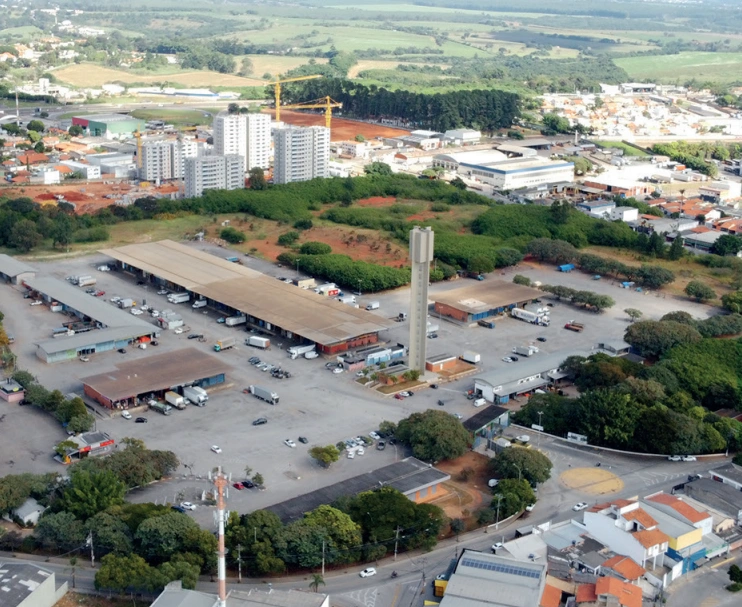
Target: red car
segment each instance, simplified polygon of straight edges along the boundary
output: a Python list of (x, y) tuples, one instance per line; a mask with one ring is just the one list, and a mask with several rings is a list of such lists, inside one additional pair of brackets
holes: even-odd
[(101, 290), (100, 290), (95, 293), (96, 298), (97, 297), (101, 297), (105, 295), (105, 291)]
[(233, 487), (238, 490), (242, 490), (244, 489), (244, 485), (243, 484), (239, 482), (235, 482), (234, 484), (233, 482)]
[(398, 393), (394, 395), (394, 398), (399, 400), (403, 400), (404, 398), (405, 397)]

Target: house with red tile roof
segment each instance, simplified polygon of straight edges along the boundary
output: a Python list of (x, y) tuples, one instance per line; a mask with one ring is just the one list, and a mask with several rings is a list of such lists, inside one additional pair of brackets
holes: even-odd
[(616, 605), (623, 607), (642, 607), (642, 592), (640, 587), (609, 576), (599, 577), (595, 584), (582, 584), (577, 588), (576, 603), (584, 607)]
[(601, 570), (609, 570), (617, 577), (629, 582), (636, 583), (640, 578), (646, 574), (646, 569), (637, 564), (634, 560), (627, 556), (620, 555), (616, 555), (603, 563)]
[(694, 508), (678, 497), (662, 492), (654, 494), (643, 499), (659, 510), (697, 528), (702, 529), (703, 535), (712, 533), (713, 527), (713, 517), (707, 512), (702, 512)]
[(49, 157), (46, 154), (29, 151), (25, 152), (27, 153), (17, 156), (18, 162), (25, 166), (46, 163), (49, 161)]
[(562, 600), (562, 591), (561, 589), (547, 583), (544, 588), (544, 592), (540, 601), (540, 607), (560, 607)]

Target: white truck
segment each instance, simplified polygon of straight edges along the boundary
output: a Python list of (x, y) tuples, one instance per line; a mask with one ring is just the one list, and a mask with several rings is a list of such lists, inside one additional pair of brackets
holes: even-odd
[(263, 349), (268, 349), (270, 346), (270, 342), (269, 338), (252, 335), (245, 340), (245, 345), (251, 346)]
[(278, 394), (268, 389), (263, 388), (259, 386), (254, 385), (250, 385), (248, 389), (249, 393), (260, 399), (273, 405), (277, 405), (279, 402), (279, 398)]
[(539, 352), (538, 346), (517, 346), (512, 348), (512, 352), (518, 355), (529, 357)]
[(246, 324), (246, 316), (242, 315), (237, 315), (239, 316), (234, 316), (225, 318), (225, 323), (224, 321), (225, 326), (231, 327), (243, 324)]
[(176, 304), (185, 303), (190, 301), (190, 294), (186, 293), (172, 293), (167, 296), (168, 303)]
[(367, 304), (365, 308), (367, 311), (379, 309), (380, 305), (380, 302), (376, 301), (372, 301)]
[(208, 394), (204, 389), (197, 386), (189, 386), (183, 388), (183, 396), (191, 403), (197, 406), (201, 407), (205, 406), (205, 405), (208, 400)]
[(82, 276), (77, 278), (77, 285), (80, 287), (85, 287), (94, 285), (98, 282), (94, 277), (90, 276)]
[(199, 299), (192, 304), (192, 308), (195, 309), (203, 308), (207, 306), (207, 300), (205, 299)]
[(352, 295), (345, 295), (347, 296), (339, 297), (338, 300), (341, 303), (352, 305), (356, 304), (356, 297)]
[(287, 351), (291, 359), (295, 359), (303, 355), (306, 357), (306, 354), (315, 351), (315, 344), (310, 345), (294, 346), (287, 348)]
[(427, 325), (426, 329), (428, 334), (434, 333), (440, 330), (440, 326), (441, 325), (428, 322)]
[(534, 324), (538, 324), (540, 315), (534, 312), (519, 308), (513, 308), (511, 311), (511, 316), (518, 319)]
[(471, 351), (465, 351), (459, 358), (464, 361), (472, 364), (476, 364), (481, 362), (481, 354)]
[(186, 405), (184, 397), (173, 391), (169, 391), (165, 393), (165, 400), (167, 403), (180, 410), (186, 409)]

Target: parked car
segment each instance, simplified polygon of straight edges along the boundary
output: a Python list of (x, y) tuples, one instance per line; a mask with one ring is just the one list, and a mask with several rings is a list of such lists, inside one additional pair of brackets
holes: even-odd
[(146, 423), (148, 422), (147, 418), (142, 417), (138, 417), (135, 419), (135, 423)]
[(246, 488), (251, 489), (249, 488), (254, 488), (255, 486), (254, 482), (248, 479), (247, 479), (242, 482), (243, 487)]
[(123, 411), (121, 414), (121, 417), (127, 420), (133, 419), (132, 418), (131, 414), (127, 411)]
[(258, 418), (252, 422), (252, 425), (255, 426), (266, 424), (268, 423), (268, 422), (267, 418), (261, 417), (262, 418)]
[(307, 438), (303, 436), (299, 436), (298, 439), (302, 444), (308, 444), (308, 442), (309, 442)]
[(698, 459), (694, 456), (690, 455), (686, 455), (682, 457), (682, 461), (687, 462), (696, 462), (697, 460)]
[(512, 356), (510, 357), (512, 362), (516, 362), (520, 359), (516, 356)]
[(239, 490), (243, 490), (245, 488), (243, 484), (244, 483), (236, 482), (232, 485), (235, 489)]
[(161, 289), (157, 291), (158, 296), (159, 295), (167, 295), (168, 293), (169, 292), (165, 289)]
[(371, 567), (370, 567), (363, 570), (359, 573), (360, 577), (364, 578), (369, 577), (376, 575), (377, 572), (375, 568)]
[(177, 505), (172, 505), (171, 508), (173, 510), (184, 514), (186, 513), (186, 509), (181, 506)]
[(511, 357), (507, 356), (502, 358), (502, 361), (508, 363), (512, 363), (513, 361), (513, 359)]
[(82, 362), (89, 362), (89, 357), (85, 356), (80, 356), (79, 359)]
[(677, 455), (672, 455), (667, 457), (668, 461), (670, 461), (677, 462), (682, 461), (683, 458), (681, 456)]
[(350, 459), (354, 459), (355, 455), (355, 451), (348, 451), (347, 458)]
[(495, 554), (497, 550), (503, 548), (504, 546), (505, 545), (501, 542), (497, 542), (491, 546), (491, 551)]
[(283, 442), (285, 445), (291, 448), (295, 448), (296, 447), (296, 443), (293, 440), (289, 439), (285, 439)]
[(580, 502), (574, 506), (573, 507), (573, 511), (580, 511), (584, 510), (588, 508), (588, 504), (584, 502)]
[(222, 449), (218, 446), (217, 445), (213, 445), (212, 447), (211, 445), (211, 451), (215, 453), (220, 454), (222, 453)]
[(337, 367), (332, 370), (333, 374), (342, 374), (344, 370), (342, 368), (338, 367)]
[(124, 348), (120, 348), (116, 351), (122, 354), (126, 354), (126, 349)]
[(384, 440), (381, 440), (377, 443), (376, 448), (378, 450), (384, 450), (386, 446), (386, 444)]
[(100, 291), (95, 292), (95, 296), (97, 297), (101, 297), (105, 295), (106, 292), (102, 290), (98, 290)]
[(253, 365), (259, 363), (260, 361), (260, 359), (256, 356), (254, 356), (249, 359), (248, 360), (249, 363)]
[(29, 305), (32, 306), (36, 306), (44, 304), (42, 300), (35, 300)]
[(535, 507), (535, 504), (531, 504), (527, 506), (526, 506), (525, 510), (528, 512), (532, 512)]
[(547, 340), (547, 338), (542, 336), (541, 337), (537, 337), (537, 341), (542, 342), (546, 342)]
[(197, 510), (196, 509), (196, 505), (191, 503), (192, 502), (183, 502), (179, 505), (186, 510), (193, 511)]
[(189, 340), (201, 338), (204, 336), (201, 334), (191, 333), (193, 334), (188, 335), (187, 338)]
[(463, 415), (462, 415), (458, 413), (453, 413), (454, 417), (459, 420), (463, 419)]
[(394, 398), (398, 400), (404, 400), (404, 397), (399, 393), (398, 393), (394, 395)]
[(381, 438), (381, 437), (377, 432), (373, 431), (369, 432), (369, 434), (370, 437), (375, 440), (380, 440)]

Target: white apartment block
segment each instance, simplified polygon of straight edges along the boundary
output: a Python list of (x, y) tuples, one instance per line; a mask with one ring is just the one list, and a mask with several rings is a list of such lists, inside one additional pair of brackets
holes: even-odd
[(205, 190), (214, 189), (232, 190), (244, 187), (244, 158), (236, 153), (222, 156), (205, 156), (185, 159), (184, 167), (185, 197), (190, 198), (201, 196)]
[(328, 177), (329, 173), (328, 169), (330, 153), (330, 130), (325, 127), (316, 126), (308, 127), (298, 127), (288, 126), (274, 131), (274, 183), (279, 184)]
[(198, 143), (192, 139), (169, 139), (167, 140), (155, 140), (143, 141), (141, 146), (142, 158), (140, 173), (140, 179), (154, 182), (175, 179), (182, 179), (184, 175), (184, 159), (197, 157), (199, 153)]
[(245, 168), (248, 171), (253, 168), (258, 167), (265, 169), (270, 168), (269, 160), (271, 144), (271, 117), (267, 114), (255, 114), (246, 114), (247, 126), (247, 152)]
[(244, 114), (232, 114), (220, 113), (214, 118), (213, 129), (214, 155), (221, 156), (236, 154), (241, 156), (246, 163), (247, 159), (247, 116)]

